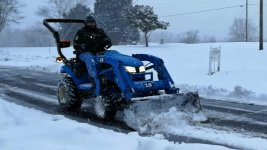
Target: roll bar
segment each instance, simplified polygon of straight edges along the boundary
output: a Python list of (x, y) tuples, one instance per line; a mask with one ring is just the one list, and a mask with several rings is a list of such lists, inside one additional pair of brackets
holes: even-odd
[(79, 23), (84, 24), (84, 20), (76, 19), (44, 19), (43, 21), (43, 25), (47, 28), (52, 32), (57, 44), (57, 49), (59, 56), (64, 60), (62, 61), (66, 61), (67, 60), (65, 56), (63, 54), (61, 50), (61, 48), (68, 47), (69, 47), (70, 43), (69, 41), (61, 41), (60, 37), (59, 32), (54, 29), (49, 23)]

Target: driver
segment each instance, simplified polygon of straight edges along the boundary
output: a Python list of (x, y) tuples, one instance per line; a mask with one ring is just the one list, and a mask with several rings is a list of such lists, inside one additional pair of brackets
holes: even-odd
[(74, 39), (74, 49), (82, 53), (83, 52), (89, 52), (93, 54), (96, 54), (104, 51), (112, 46), (111, 40), (110, 39), (101, 28), (98, 28), (95, 20), (94, 17), (90, 16), (87, 16), (85, 20), (85, 26), (79, 30), (78, 31)]
[[(85, 20), (85, 26), (79, 30), (78, 31), (74, 39), (74, 49), (75, 49), (77, 53), (76, 53), (81, 61), (85, 62), (86, 66), (89, 76), (90, 80), (93, 80), (93, 85), (91, 86), (97, 86), (95, 87), (100, 88), (100, 80), (97, 75), (97, 68), (95, 62), (95, 55), (102, 52), (106, 51), (106, 49), (110, 48), (112, 45), (110, 38), (106, 35), (102, 29), (97, 27), (95, 19), (91, 16), (87, 16)], [(100, 89), (96, 89), (96, 91), (100, 91)]]

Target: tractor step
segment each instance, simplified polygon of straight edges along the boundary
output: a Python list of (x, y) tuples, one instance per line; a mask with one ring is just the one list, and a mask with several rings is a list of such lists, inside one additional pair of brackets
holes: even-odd
[(79, 89), (86, 90), (90, 90), (94, 87), (92, 83), (87, 83), (79, 85)]

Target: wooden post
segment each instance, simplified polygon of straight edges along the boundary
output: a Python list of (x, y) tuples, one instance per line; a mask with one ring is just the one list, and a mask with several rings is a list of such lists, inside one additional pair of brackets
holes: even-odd
[(209, 62), (209, 73), (207, 74), (212, 75), (212, 65), (211, 67), (212, 63), (212, 58), (211, 54), (212, 50), (212, 47), (210, 45), (210, 49)]
[(248, 42), (248, 0), (246, 0), (246, 42)]
[(260, 37), (259, 42), (259, 50), (263, 50), (263, 0), (260, 0), (260, 28), (259, 39)]
[(219, 53), (218, 56), (219, 54), (218, 58), (219, 56), (218, 61), (217, 71), (220, 72), (221, 66), (220, 68), (221, 62), (221, 44), (219, 47)]

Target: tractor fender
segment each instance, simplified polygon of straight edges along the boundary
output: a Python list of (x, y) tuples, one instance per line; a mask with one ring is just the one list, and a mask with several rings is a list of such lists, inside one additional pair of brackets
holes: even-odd
[(76, 86), (79, 87), (80, 84), (82, 84), (81, 80), (79, 80), (75, 74), (68, 66), (64, 65), (63, 65), (60, 70), (60, 73), (66, 74), (66, 75), (70, 76), (73, 80)]

